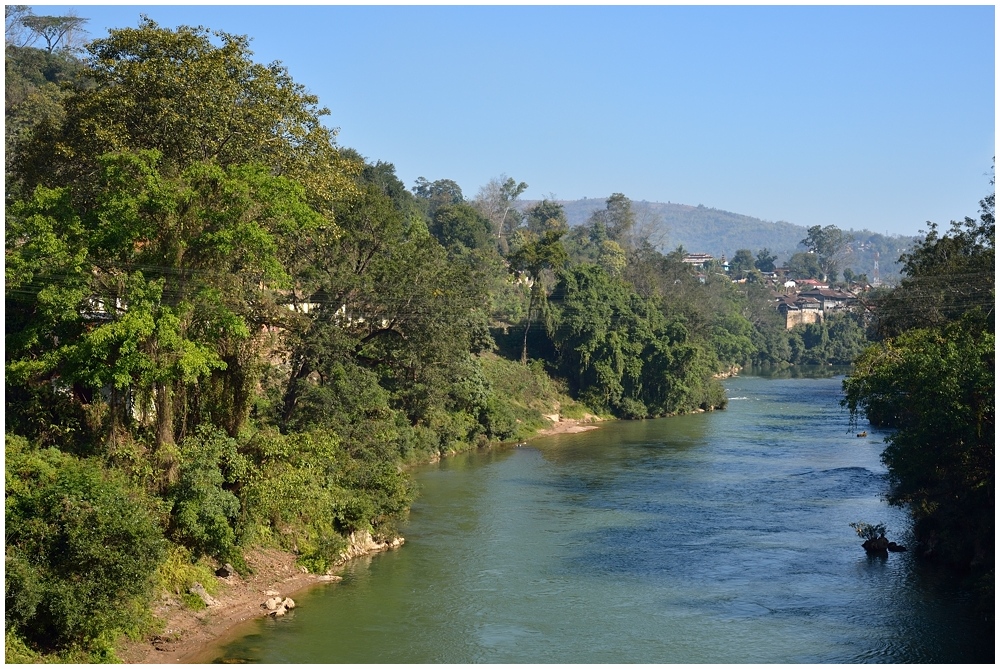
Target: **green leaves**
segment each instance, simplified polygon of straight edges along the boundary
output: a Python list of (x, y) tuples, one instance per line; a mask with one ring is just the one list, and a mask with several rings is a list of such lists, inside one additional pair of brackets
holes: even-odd
[(30, 451), (22, 441), (8, 436), (6, 454), (6, 505), (5, 514), (7, 578), (5, 583), (6, 625), (38, 648), (51, 651), (76, 645), (93, 646), (110, 636), (135, 628), (134, 606), (146, 604), (151, 593), (151, 577), (164, 555), (165, 542), (149, 510), (147, 499), (115, 477), (104, 473), (99, 465), (54, 450)]
[(598, 265), (582, 265), (563, 271), (552, 297), (553, 311), (550, 335), (559, 353), (561, 368), (585, 402), (629, 418), (664, 415), (720, 405), (724, 400), (712, 385), (719, 385), (710, 378), (715, 369), (714, 356), (690, 340), (682, 320), (669, 321), (652, 301), (639, 298), (624, 281), (611, 277)]
[(991, 536), (994, 492), (995, 382), (995, 337), (986, 321), (973, 313), (940, 329), (915, 329), (869, 349), (855, 362), (855, 371), (844, 383), (846, 405), (854, 418), (864, 416), (874, 424), (897, 428), (887, 438), (883, 458), (894, 485), (890, 500), (898, 504), (909, 503), (924, 530), (950, 538), (937, 549), (946, 559), (967, 564), (984, 545), (985, 537)]

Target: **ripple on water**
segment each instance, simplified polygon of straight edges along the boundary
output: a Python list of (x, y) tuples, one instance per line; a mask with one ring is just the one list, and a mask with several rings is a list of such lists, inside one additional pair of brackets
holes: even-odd
[(728, 411), (662, 420), (610, 424), (597, 431), (543, 440), (499, 457), (464, 456), (428, 469), (421, 497), (404, 532), (409, 539), (402, 550), (378, 558), (336, 587), (304, 599), (294, 626), (261, 624), (262, 636), (228, 648), (225, 656), (265, 662), (512, 663), (754, 663), (959, 662), (992, 660), (992, 629), (985, 641), (956, 586), (929, 578), (909, 552), (873, 559), (865, 555), (849, 522), (886, 522), (905, 542), (906, 512), (884, 504), (885, 470), (879, 460), (880, 444), (856, 439), (839, 407), (840, 380), (748, 378), (727, 379)]

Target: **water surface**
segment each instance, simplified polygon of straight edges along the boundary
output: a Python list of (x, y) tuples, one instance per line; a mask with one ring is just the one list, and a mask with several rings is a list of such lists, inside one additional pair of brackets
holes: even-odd
[(881, 435), (868, 428), (868, 438), (857, 438), (839, 404), (841, 378), (770, 378), (743, 376), (727, 380), (728, 411), (657, 420), (613, 423), (592, 432), (535, 439), (528, 446), (453, 457), (417, 472), (422, 494), (413, 507), (403, 549), (351, 563), (342, 583), (320, 586), (296, 597), (299, 607), (283, 619), (256, 620), (239, 629), (238, 637), (208, 650), (201, 661), (412, 663), (730, 663), (993, 662), (993, 631), (969, 617), (969, 598), (953, 582), (920, 568), (909, 552), (876, 559), (866, 556), (849, 522), (886, 523), (890, 539), (909, 544), (907, 514), (886, 504)]

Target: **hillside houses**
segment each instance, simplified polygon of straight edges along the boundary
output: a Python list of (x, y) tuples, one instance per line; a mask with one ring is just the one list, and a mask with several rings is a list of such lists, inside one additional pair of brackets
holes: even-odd
[(777, 298), (777, 310), (786, 318), (786, 329), (791, 329), (797, 325), (821, 322), (825, 315), (838, 311), (845, 310), (857, 302), (856, 296), (848, 291), (823, 287), (806, 290), (796, 294), (782, 295)]
[[(824, 317), (836, 312), (845, 310), (857, 303), (857, 296), (852, 291), (831, 287), (828, 283), (815, 279), (793, 279), (788, 276), (790, 270), (786, 267), (775, 267), (773, 272), (758, 272), (756, 281), (761, 281), (770, 286), (776, 303), (776, 308), (785, 318), (786, 329), (791, 329), (798, 325), (823, 322)], [(706, 253), (687, 253), (681, 261), (692, 267), (701, 283), (705, 283), (707, 266), (716, 265), (728, 275), (729, 268), (724, 256), (719, 260)], [(734, 283), (746, 283), (751, 277), (745, 276), (739, 279), (733, 279)]]

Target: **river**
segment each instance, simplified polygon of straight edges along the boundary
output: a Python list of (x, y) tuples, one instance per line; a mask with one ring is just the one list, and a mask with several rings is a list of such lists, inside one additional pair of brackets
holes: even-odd
[(839, 405), (841, 376), (786, 378), (743, 375), (727, 380), (728, 410), (659, 420), (610, 423), (587, 433), (539, 438), (525, 446), (452, 457), (416, 472), (421, 491), (404, 531), (407, 543), (399, 550), (350, 563), (341, 583), (318, 586), (297, 596), (298, 608), (285, 618), (255, 620), (207, 651), (199, 660), (298, 663), (810, 663), (993, 662), (993, 628), (970, 618), (968, 597), (954, 582), (922, 567), (909, 552), (869, 558), (849, 522), (886, 523), (890, 540), (909, 545), (907, 513), (884, 504), (885, 471), (879, 460), (883, 436), (870, 429), (859, 439)]

